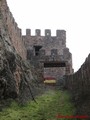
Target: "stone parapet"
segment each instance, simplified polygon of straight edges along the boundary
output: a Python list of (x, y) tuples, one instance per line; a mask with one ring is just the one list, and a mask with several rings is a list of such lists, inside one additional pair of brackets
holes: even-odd
[(24, 59), (26, 59), (26, 49), (24, 45), (24, 43), (22, 39), (22, 32), (20, 28), (19, 28), (17, 23), (16, 23), (14, 18), (11, 12), (10, 11), (8, 6), (6, 0), (1, 0), (0, 3), (0, 10), (1, 22), (2, 20), (0, 27), (2, 30), (3, 28), (3, 26), (9, 36), (14, 47), (19, 55)]

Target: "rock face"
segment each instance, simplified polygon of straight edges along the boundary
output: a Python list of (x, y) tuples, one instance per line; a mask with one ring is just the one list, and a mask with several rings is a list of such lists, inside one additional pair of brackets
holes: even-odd
[(18, 98), (24, 102), (29, 99), (31, 98), (34, 99), (34, 95), (35, 95), (38, 93), (39, 89), (38, 84), (38, 80), (43, 78), (38, 77), (40, 76), (38, 75), (36, 69), (34, 72), (34, 68), (35, 67), (31, 66), (30, 62), (26, 60), (26, 50), (24, 46), (24, 44), (22, 40), (21, 33), (20, 29), (18, 28), (14, 20), (14, 19), (11, 14), (7, 5), (6, 0), (0, 0), (0, 99), (11, 98)]
[[(32, 95), (30, 95), (31, 89), (32, 87), (29, 85), (33, 85), (32, 80), (37, 84), (37, 80), (36, 82), (35, 80), (39, 79), (35, 73), (35, 71), (32, 75), (32, 73), (34, 70), (34, 69), (30, 64), (28, 61), (24, 60), (22, 60), (22, 58), (18, 55), (13, 47), (14, 46), (8, 45), (10, 46), (6, 45), (5, 46), (5, 41), (9, 38), (7, 34), (3, 34), (3, 36), (1, 33), (0, 38), (0, 97), (3, 98), (13, 98), (22, 97), (20, 96), (25, 97), (26, 94), (24, 92), (28, 91), (29, 97)], [(35, 89), (37, 89), (33, 87), (33, 91)]]

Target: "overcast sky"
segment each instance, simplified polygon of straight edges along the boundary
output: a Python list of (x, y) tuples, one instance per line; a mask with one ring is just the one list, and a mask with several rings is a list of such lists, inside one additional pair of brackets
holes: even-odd
[(15, 19), (18, 24), (19, 27), (23, 30), (23, 34), (25, 34), (25, 29), (28, 28), (32, 29), (32, 34), (34, 34), (34, 30), (37, 29), (42, 29), (42, 35), (44, 35), (44, 29), (52, 29), (52, 35), (56, 35), (55, 34), (56, 29), (62, 29), (66, 30), (67, 34), (67, 46), (72, 54), (73, 62), (73, 67), (75, 71), (77, 71), (83, 63), (90, 52), (90, 0), (7, 0), (11, 11), (12, 12)]

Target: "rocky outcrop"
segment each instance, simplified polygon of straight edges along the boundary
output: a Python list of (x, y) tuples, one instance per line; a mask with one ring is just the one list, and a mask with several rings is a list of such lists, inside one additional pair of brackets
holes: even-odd
[[(12, 25), (7, 23), (10, 21), (6, 19), (10, 19), (6, 16), (8, 16), (8, 8), (6, 2), (6, 0), (0, 0), (0, 99), (15, 98), (13, 99), (17, 98), (20, 100), (18, 101), (24, 102), (30, 98), (34, 100), (34, 96), (40, 93), (40, 88), (41, 88), (39, 84), (38, 83), (40, 79), (40, 77), (38, 73), (37, 75), (37, 71), (30, 63), (30, 61), (27, 61), (25, 58), (26, 53), (25, 53), (22, 51), (26, 48), (24, 46), (23, 48), (23, 43), (22, 39), (18, 39), (20, 38), (20, 34), (19, 37), (14, 27), (12, 30), (11, 27), (8, 25)], [(18, 29), (17, 27), (16, 29)], [(17, 43), (19, 44), (16, 44)]]
[[(29, 62), (30, 61), (22, 60), (22, 59), (16, 52), (13, 46), (9, 44), (10, 45), (8, 45), (4, 43), (8, 41), (6, 40), (10, 38), (7, 36), (9, 35), (5, 34), (5, 30), (3, 35), (2, 33), (0, 36), (0, 97), (3, 98), (15, 98), (19, 97), (20, 99), (23, 98), (22, 101), (24, 98), (24, 100), (28, 98), (33, 98), (33, 95), (35, 95), (35, 89), (38, 92), (36, 89), (38, 89), (38, 79), (39, 79), (37, 74), (34, 71), (33, 65), (32, 67)], [(33, 91), (34, 93), (31, 92)]]

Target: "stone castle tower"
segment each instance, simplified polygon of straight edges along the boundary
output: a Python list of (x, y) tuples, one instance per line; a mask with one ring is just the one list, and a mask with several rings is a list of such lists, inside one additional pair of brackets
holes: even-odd
[(26, 29), (26, 35), (22, 37), (24, 38), (23, 39), (24, 43), (27, 50), (27, 59), (31, 60), (32, 61), (36, 61), (42, 66), (43, 70), (43, 76), (46, 77), (55, 77), (56, 79), (60, 79), (60, 76), (67, 75), (68, 73), (68, 75), (73, 73), (72, 64), (72, 55), (69, 51), (69, 50), (66, 46), (66, 31), (64, 30), (57, 30), (56, 32), (56, 36), (51, 36), (51, 31), (50, 29), (46, 29), (45, 32), (45, 36), (41, 36), (41, 31), (40, 29), (36, 29), (35, 32), (35, 36), (31, 36), (31, 31), (30, 29)]

